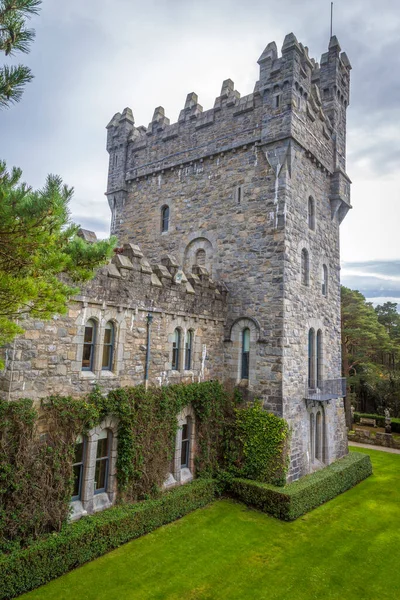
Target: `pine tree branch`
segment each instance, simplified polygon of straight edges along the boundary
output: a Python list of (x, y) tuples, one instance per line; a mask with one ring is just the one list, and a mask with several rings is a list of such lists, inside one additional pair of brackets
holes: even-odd
[(11, 103), (17, 103), (21, 98), (23, 93), (23, 89), (26, 83), (30, 82), (34, 77), (28, 67), (21, 65), (11, 67), (4, 65), (0, 70), (0, 107), (6, 107)]

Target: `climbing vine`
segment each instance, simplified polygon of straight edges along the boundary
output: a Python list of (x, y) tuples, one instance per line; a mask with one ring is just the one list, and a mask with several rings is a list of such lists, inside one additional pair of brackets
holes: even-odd
[(116, 389), (105, 395), (97, 388), (84, 398), (52, 396), (42, 401), (37, 409), (31, 400), (23, 399), (11, 402), (0, 401), (0, 549), (7, 550), (30, 541), (49, 531), (59, 531), (69, 514), (72, 485), (72, 470), (76, 438), (98, 425), (110, 414), (118, 420), (117, 482), (119, 502), (133, 502), (158, 496), (171, 466), (178, 424), (177, 416), (184, 407), (191, 405), (195, 413), (196, 427), (195, 469), (197, 477), (212, 477), (224, 470), (245, 477), (278, 483), (284, 478), (285, 470), (282, 458), (285, 454), (287, 438), (287, 426), (283, 420), (268, 414), (257, 404), (244, 407), (239, 396), (228, 394), (220, 383), (213, 381), (196, 384), (167, 386), (145, 390), (143, 386)]

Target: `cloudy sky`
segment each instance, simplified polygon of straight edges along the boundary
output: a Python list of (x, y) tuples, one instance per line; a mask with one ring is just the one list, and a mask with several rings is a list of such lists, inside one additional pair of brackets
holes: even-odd
[[(28, 183), (39, 188), (48, 173), (57, 173), (76, 190), (72, 210), (74, 220), (103, 237), (108, 234), (110, 215), (105, 196), (108, 156), (105, 149), (106, 125), (113, 115), (128, 105), (133, 109), (136, 125), (148, 125), (156, 106), (162, 105), (172, 122), (176, 121), (188, 93), (195, 90), (205, 110), (213, 106), (224, 79), (231, 78), (242, 95), (252, 92), (258, 73), (257, 60), (268, 43), (274, 39), (281, 48), (285, 34), (293, 31), (317, 61), (327, 48), (329, 37), (330, 1), (318, 0), (145, 0), (44, 0), (41, 15), (31, 20), (37, 36), (30, 55), (18, 57), (31, 67), (35, 76), (19, 104), (0, 113), (0, 155), (10, 165), (20, 166)], [(352, 209), (342, 225), (342, 281), (377, 302), (392, 299), (400, 302), (400, 0), (335, 0), (334, 31), (352, 63), (351, 103), (348, 112), (348, 173), (352, 181)]]

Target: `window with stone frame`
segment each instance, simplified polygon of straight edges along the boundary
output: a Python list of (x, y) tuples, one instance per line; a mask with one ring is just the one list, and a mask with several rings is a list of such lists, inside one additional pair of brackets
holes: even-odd
[(104, 331), (103, 345), (102, 356), (102, 370), (112, 371), (113, 367), (114, 352), (115, 340), (115, 326), (110, 320), (106, 325)]
[(98, 436), (96, 456), (95, 470), (94, 493), (97, 494), (107, 491), (110, 456), (112, 437), (112, 432), (105, 428)]
[(74, 462), (72, 466), (73, 472), (73, 490), (71, 500), (73, 501), (77, 500), (81, 500), (84, 473), (86, 454), (86, 442), (85, 437), (79, 435), (75, 443), (74, 458)]
[(191, 370), (192, 368), (192, 355), (193, 351), (194, 333), (192, 329), (188, 330), (186, 334), (185, 351), (185, 370)]
[(161, 209), (161, 232), (164, 233), (168, 231), (169, 230), (169, 226), (170, 210), (168, 205), (164, 205)]
[(321, 329), (317, 330), (316, 345), (316, 375), (317, 387), (321, 389), (323, 382), (323, 338)]
[(190, 447), (191, 425), (191, 418), (188, 416), (182, 426), (181, 451), (181, 468), (190, 468)]
[(95, 356), (95, 346), (97, 329), (97, 325), (94, 319), (89, 319), (86, 324), (84, 331), (84, 338), (82, 358), (82, 371), (93, 371), (94, 360)]
[(249, 380), (249, 368), (250, 346), (250, 328), (245, 328), (242, 332), (241, 360), (241, 380)]
[(309, 254), (308, 252), (304, 247), (301, 252), (301, 281), (303, 285), (308, 286), (309, 284)]
[(179, 328), (175, 328), (172, 346), (172, 370), (179, 371), (180, 369), (181, 342), (181, 331)]
[(315, 329), (311, 328), (308, 334), (308, 388), (313, 390), (316, 386), (316, 375), (315, 371), (316, 363), (315, 337)]
[(308, 226), (310, 230), (314, 231), (315, 229), (315, 203), (314, 199), (311, 195), (308, 200)]
[(327, 296), (328, 294), (328, 269), (326, 265), (324, 263), (322, 266), (322, 294), (323, 296)]

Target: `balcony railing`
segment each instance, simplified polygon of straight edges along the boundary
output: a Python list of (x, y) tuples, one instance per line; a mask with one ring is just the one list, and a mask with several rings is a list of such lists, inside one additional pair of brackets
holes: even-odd
[(307, 384), (305, 392), (305, 400), (328, 401), (334, 399), (341, 398), (346, 396), (346, 378), (339, 378), (337, 379), (325, 380), (318, 382), (318, 386), (314, 388), (310, 388)]

